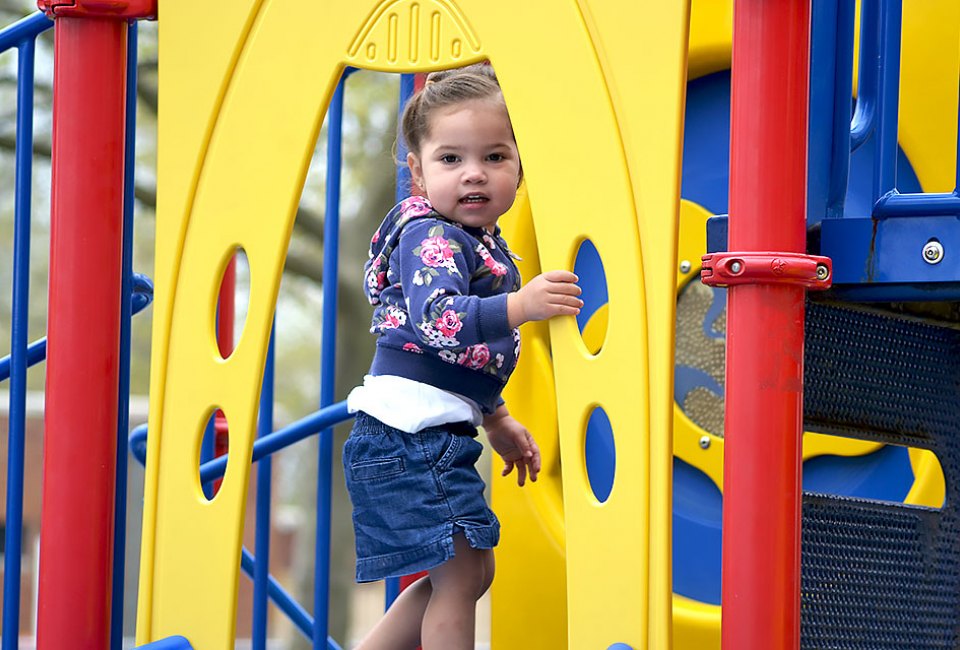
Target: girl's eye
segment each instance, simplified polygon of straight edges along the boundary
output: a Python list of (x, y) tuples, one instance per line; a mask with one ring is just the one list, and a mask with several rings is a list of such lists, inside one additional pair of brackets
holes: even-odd
[(504, 160), (505, 160), (505, 156), (499, 153), (493, 153), (488, 156), (488, 159), (493, 162), (500, 162)]
[(448, 154), (441, 157), (440, 159), (443, 163), (452, 164), (458, 162), (458, 157), (452, 154)]

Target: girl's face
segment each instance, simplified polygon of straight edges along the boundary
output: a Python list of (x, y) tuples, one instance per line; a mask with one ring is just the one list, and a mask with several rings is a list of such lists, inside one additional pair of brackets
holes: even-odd
[(407, 159), (414, 182), (423, 189), (434, 208), (442, 215), (460, 224), (492, 230), (497, 221), (513, 204), (520, 178), (520, 159), (505, 106), (500, 102), (492, 100), (470, 100), (436, 111), (429, 119), (429, 133), (422, 143), (419, 155), (410, 152)]

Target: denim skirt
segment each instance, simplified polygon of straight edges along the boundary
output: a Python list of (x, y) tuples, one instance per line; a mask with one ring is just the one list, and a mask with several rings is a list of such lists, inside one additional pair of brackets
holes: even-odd
[(352, 503), (357, 557), (356, 578), (359, 583), (412, 574), (438, 566), (454, 556), (453, 535), (463, 533), (472, 548), (487, 549), (495, 547), (499, 540), (499, 522), (484, 500), (485, 483), (474, 467), (482, 451), (482, 445), (474, 439), (477, 430), (465, 422), (426, 428), (416, 433), (407, 433), (391, 427), (360, 411), (342, 453), (347, 487)]

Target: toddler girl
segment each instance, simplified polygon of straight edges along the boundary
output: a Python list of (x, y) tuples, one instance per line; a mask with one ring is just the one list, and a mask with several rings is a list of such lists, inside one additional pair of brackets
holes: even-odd
[(390, 649), (460, 650), (473, 647), (476, 602), (489, 587), (495, 570), (492, 549), (499, 540), (499, 522), (484, 500), (484, 483), (474, 466), (481, 453), (476, 427), (482, 424), (491, 446), (504, 460), (503, 476), (516, 469), (518, 484), (536, 480), (541, 464), (539, 449), (530, 433), (509, 414), (500, 394), (516, 364), (520, 345), (519, 324), (560, 315), (576, 315), (582, 305), (574, 273), (557, 270), (539, 275), (521, 289), (519, 274), (496, 222), (513, 204), (523, 172), (508, 113), (495, 76), (487, 65), (430, 74), (424, 88), (409, 101), (402, 118), (402, 134), (410, 150), (407, 159), (414, 185), (425, 195), (407, 198), (390, 211), (372, 239), (365, 275), (367, 296), (375, 308), (371, 330), (378, 335), (375, 357), (365, 383), (351, 392), (347, 402), (357, 421), (343, 451), (344, 471), (354, 510), (358, 581), (370, 581), (428, 570), (429, 574), (406, 589), (359, 647), (363, 650)]

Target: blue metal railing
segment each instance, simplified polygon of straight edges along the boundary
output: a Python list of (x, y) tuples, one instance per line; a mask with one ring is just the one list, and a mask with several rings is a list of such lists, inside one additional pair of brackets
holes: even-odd
[[(338, 295), (339, 234), (342, 151), (342, 133), (344, 90), (345, 82), (352, 70), (346, 70), (339, 82), (328, 107), (326, 190), (326, 206), (324, 226), (323, 299), (321, 352), (320, 408), (334, 404), (337, 305)], [(313, 641), (315, 649), (328, 637), (329, 619), (330, 551), (331, 538), (333, 431), (332, 427), (320, 432), (318, 455), (317, 504), (314, 598), (314, 620)]]
[(874, 172), (874, 200), (873, 217), (878, 218), (922, 216), (960, 216), (960, 164), (958, 169), (954, 191), (946, 193), (927, 193), (899, 194), (896, 184), (898, 145), (898, 117), (902, 8), (902, 0), (884, 0), (880, 17), (876, 123), (878, 141)]
[(35, 62), (35, 38), (53, 24), (38, 12), (0, 31), (0, 52), (16, 47), (18, 51), (17, 127), (16, 134), (13, 279), (11, 346), (9, 373), (11, 387), (9, 401), (6, 513), (5, 517), (2, 634), (0, 645), (4, 650), (13, 650), (18, 646), (19, 636), (22, 537), (27, 375), (31, 355), (28, 345), (29, 262), (33, 132), (33, 93)]
[[(111, 650), (121, 650), (123, 638), (123, 617), (127, 503), (126, 499), (128, 466), (127, 453), (129, 420), (131, 321), (133, 313), (132, 300), (121, 299), (119, 343), (119, 378), (116, 469), (115, 480), (113, 569), (112, 576), (111, 609)], [(138, 30), (136, 22), (131, 22), (128, 28), (125, 112), (124, 193), (121, 280), (121, 296), (135, 296), (133, 269), (134, 197), (137, 84), (137, 62)]]
[[(272, 459), (268, 456), (260, 461), (257, 468), (255, 541), (256, 558), (253, 576), (254, 583), (252, 637), (252, 650), (266, 650), (267, 634), (267, 609), (269, 578), (269, 557), (271, 522), (270, 516), (272, 473)], [(270, 337), (262, 384), (258, 424), (258, 438), (263, 438), (273, 430), (275, 343), (275, 318)]]

